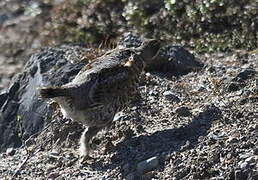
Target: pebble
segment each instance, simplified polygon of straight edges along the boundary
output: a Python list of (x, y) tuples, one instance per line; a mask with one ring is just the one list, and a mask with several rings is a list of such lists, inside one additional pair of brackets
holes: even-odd
[(180, 102), (180, 98), (171, 91), (165, 91), (163, 94), (164, 97), (169, 100), (177, 102)]
[(238, 141), (239, 140), (235, 137), (229, 137), (227, 141), (227, 143), (237, 143)]
[(146, 160), (142, 161), (137, 164), (137, 171), (140, 173), (145, 173), (154, 169), (159, 165), (159, 158), (157, 156), (153, 156), (155, 157), (152, 157)]
[(241, 169), (245, 169), (248, 165), (248, 163), (246, 162), (242, 162), (241, 164), (240, 162), (240, 167)]
[(124, 117), (126, 117), (126, 114), (122, 112), (119, 112), (118, 114), (117, 112), (113, 120), (113, 121), (117, 121), (123, 118)]
[(154, 90), (150, 90), (149, 93), (150, 96), (154, 96), (158, 95), (158, 92)]
[(134, 111), (137, 110), (137, 106), (133, 106), (131, 109)]
[(54, 150), (48, 154), (49, 160), (51, 161), (55, 161), (59, 159), (60, 159), (59, 153), (56, 151)]
[(244, 161), (247, 163), (251, 163), (255, 162), (255, 158), (252, 156), (248, 158)]
[(183, 117), (187, 117), (191, 115), (191, 112), (190, 112), (188, 107), (183, 107), (185, 106), (181, 107), (180, 107), (175, 110), (175, 111), (178, 115)]
[(239, 158), (242, 159), (246, 159), (251, 156), (250, 155), (249, 153), (248, 153), (243, 153), (239, 155)]
[(59, 154), (58, 150), (55, 149), (51, 151), (50, 154), (52, 156), (59, 156), (60, 152)]
[(14, 148), (9, 148), (6, 150), (6, 154), (9, 156), (13, 156), (15, 153), (16, 152)]

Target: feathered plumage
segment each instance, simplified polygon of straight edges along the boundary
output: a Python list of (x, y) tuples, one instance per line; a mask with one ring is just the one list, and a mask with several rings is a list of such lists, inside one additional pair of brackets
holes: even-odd
[(143, 70), (146, 64), (148, 64), (157, 53), (160, 47), (159, 41), (155, 40), (145, 40), (139, 48), (135, 48), (115, 49), (98, 58), (87, 65), (80, 71), (73, 81), (60, 87), (43, 87), (39, 89), (40, 95), (45, 98), (53, 98), (61, 107), (63, 114), (67, 117), (80, 122), (89, 127), (83, 134), (81, 138), (81, 144), (80, 151), (83, 156), (88, 155), (90, 147), (89, 144), (90, 140), (103, 128), (111, 124), (115, 114), (123, 109), (130, 101), (136, 92), (140, 74)]

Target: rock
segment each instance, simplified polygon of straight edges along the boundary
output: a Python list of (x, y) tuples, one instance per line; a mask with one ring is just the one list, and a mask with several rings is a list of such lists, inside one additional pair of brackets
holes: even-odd
[(237, 143), (238, 141), (239, 140), (235, 137), (229, 137), (226, 142), (231, 143)]
[(175, 110), (175, 111), (179, 116), (186, 117), (191, 116), (191, 113), (188, 107), (186, 107), (182, 106), (184, 107), (180, 107)]
[(200, 116), (203, 121), (200, 121), (201, 126), (202, 125), (204, 125), (208, 122), (206, 121), (212, 121), (220, 119), (222, 117), (222, 113), (220, 109), (212, 104), (211, 105), (207, 105), (205, 108), (205, 109), (201, 114), (200, 112)]
[(168, 100), (172, 101), (173, 102), (178, 102), (176, 103), (180, 102), (180, 98), (175, 94), (171, 91), (165, 91), (163, 94), (164, 97)]
[(6, 150), (6, 154), (10, 156), (13, 156), (15, 153), (16, 152), (14, 148), (9, 148)]
[(249, 164), (251, 163), (254, 163), (255, 161), (255, 157), (252, 156), (248, 158), (244, 161)]
[(246, 84), (245, 81), (254, 77), (258, 73), (252, 68), (248, 68), (244, 70), (239, 73), (236, 77), (232, 79), (230, 85), (228, 87), (228, 91), (231, 92), (240, 90), (240, 88), (245, 87)]
[[(151, 64), (147, 65), (146, 70), (149, 71), (156, 71), (169, 72), (173, 74), (174, 75), (183, 75), (193, 71), (199, 70), (203, 67), (203, 63), (202, 63), (195, 59), (194, 55), (192, 54), (181, 46), (171, 45), (167, 45), (160, 49), (160, 50), (157, 56), (152, 62)], [(122, 37), (118, 43), (118, 44), (121, 48), (125, 47), (129, 48), (134, 47), (139, 47), (141, 44), (143, 40), (141, 37), (132, 33), (125, 33)]]
[(115, 116), (113, 120), (113, 121), (117, 121), (124, 118), (125, 116), (126, 118), (126, 114), (123, 112), (118, 112)]
[(240, 168), (243, 169), (247, 168), (248, 164), (247, 162), (243, 162), (241, 163), (240, 164)]
[(155, 90), (150, 90), (149, 95), (152, 96), (157, 96), (158, 94), (159, 93)]
[(237, 169), (236, 171), (235, 169), (235, 180), (240, 180), (247, 179), (247, 173), (245, 171)]
[(159, 158), (155, 156), (155, 157), (150, 158), (146, 160), (142, 161), (137, 164), (137, 172), (141, 174), (148, 172), (158, 167), (159, 163)]
[(200, 62), (196, 60), (193, 54), (192, 54), (181, 46), (169, 45), (166, 46), (160, 49), (159, 53), (149, 66), (145, 69), (152, 71), (156, 71), (169, 72), (176, 76), (180, 75), (184, 75), (190, 72), (199, 70), (203, 67), (203, 63)]
[(249, 69), (246, 69), (239, 73), (232, 81), (241, 82), (245, 81), (246, 80), (250, 79), (255, 76), (257, 72), (252, 68), (247, 68)]
[(73, 47), (65, 46), (59, 48), (48, 48), (42, 49), (42, 51), (31, 56), (31, 57), (25, 66), (22, 72), (14, 77), (10, 85), (0, 96), (0, 150), (3, 150), (9, 147), (18, 147), (22, 144), (22, 140), (26, 140), (33, 134), (41, 130), (47, 122), (51, 119), (52, 113), (51, 108), (50, 110), (46, 101), (38, 97), (37, 91), (37, 87), (50, 85), (59, 86), (72, 80), (82, 67), (82, 64), (75, 65), (66, 60), (65, 57), (66, 50)]

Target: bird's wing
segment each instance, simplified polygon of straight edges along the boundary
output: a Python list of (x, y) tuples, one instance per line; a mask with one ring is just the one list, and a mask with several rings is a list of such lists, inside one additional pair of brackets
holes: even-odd
[(84, 72), (79, 73), (78, 77), (75, 78), (79, 82), (79, 88), (77, 88), (77, 94), (81, 94), (80, 96), (76, 95), (75, 104), (78, 109), (97, 108), (103, 107), (106, 103), (110, 103), (115, 96), (119, 96), (122, 93), (124, 93), (123, 89), (126, 87), (127, 82), (130, 78), (130, 64), (133, 60), (133, 54), (132, 56), (121, 58), (115, 59), (114, 56), (107, 57), (106, 61), (103, 60), (102, 63), (96, 64), (92, 67), (88, 69)]
[[(93, 105), (94, 104), (94, 100), (92, 99), (94, 92), (97, 87), (98, 81), (98, 74), (96, 73), (88, 73), (86, 72), (81, 74), (75, 78), (74, 82), (70, 83), (73, 88), (73, 93), (72, 97), (76, 109), (85, 109)], [(67, 84), (68, 87), (71, 85)]]
[(101, 70), (98, 75), (98, 86), (95, 90), (93, 97), (96, 103), (101, 105), (112, 102), (113, 99), (122, 96), (126, 93), (126, 91), (128, 84), (132, 77), (131, 74), (131, 70), (129, 64), (129, 62), (131, 62), (133, 57), (129, 57), (127, 62), (112, 67), (106, 68), (101, 69)]

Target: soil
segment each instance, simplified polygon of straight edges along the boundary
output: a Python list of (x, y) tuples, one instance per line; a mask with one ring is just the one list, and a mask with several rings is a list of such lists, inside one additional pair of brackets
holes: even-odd
[(101, 132), (93, 139), (92, 146), (91, 158), (81, 161), (77, 151), (79, 138), (83, 128), (80, 124), (72, 122), (68, 119), (63, 119), (58, 106), (52, 103), (50, 105), (57, 110), (53, 121), (38, 135), (29, 139), (21, 149), (10, 149), (0, 155), (1, 161), (0, 170), (1, 178), (7, 179), (14, 176), (18, 179), (129, 179), (256, 179), (258, 175), (257, 169), (258, 155), (257, 143), (258, 137), (258, 114), (257, 110), (258, 106), (258, 80), (256, 75), (239, 82), (238, 90), (231, 89), (232, 83), (237, 83), (236, 77), (247, 69), (258, 70), (257, 63), (258, 54), (237, 52), (233, 54), (220, 54), (222, 53), (200, 55), (199, 59), (206, 64), (202, 70), (179, 77), (172, 76), (168, 73), (156, 72), (147, 72), (143, 74), (139, 90), (139, 95), (130, 107), (116, 117), (111, 129)]
[[(80, 125), (62, 117), (59, 107), (52, 103), (51, 106), (57, 110), (53, 121), (40, 133), (32, 137), (19, 149), (9, 149), (4, 153), (0, 153), (0, 179), (119, 179), (244, 179), (258, 179), (258, 120), (258, 79), (257, 75), (258, 69), (258, 51), (249, 52), (241, 51), (230, 53), (220, 53), (195, 55), (206, 65), (200, 72), (193, 72), (183, 76), (175, 77), (168, 73), (156, 72), (147, 72), (143, 74), (139, 90), (139, 95), (126, 110), (117, 116), (111, 128), (98, 134), (93, 140), (91, 158), (81, 161), (77, 151), (79, 137), (84, 128)], [(5, 50), (0, 53), (0, 90), (7, 87), (13, 75), (20, 71), (26, 61), (22, 59), (32, 53), (34, 47), (39, 47), (37, 40), (38, 34), (33, 32), (39, 31), (41, 20), (37, 25), (32, 27), (38, 21), (34, 18), (30, 21), (21, 21), (25, 16), (20, 16), (20, 21), (0, 21), (0, 49)], [(241, 80), (237, 78), (240, 72), (245, 72), (246, 69), (251, 69), (257, 73), (251, 77)], [(19, 15), (19, 2), (16, 9), (12, 9), (13, 15)], [(10, 6), (1, 2), (1, 10)], [(31, 29), (30, 33), (25, 29)], [(20, 43), (16, 43), (18, 38)]]

